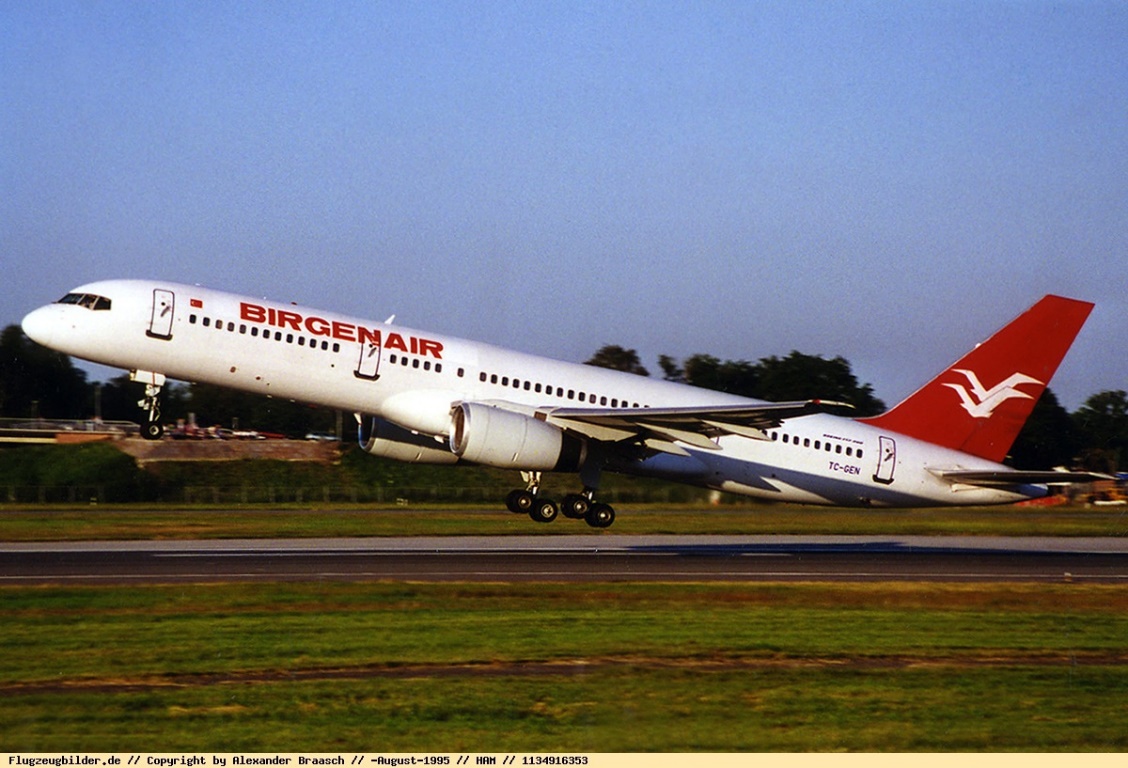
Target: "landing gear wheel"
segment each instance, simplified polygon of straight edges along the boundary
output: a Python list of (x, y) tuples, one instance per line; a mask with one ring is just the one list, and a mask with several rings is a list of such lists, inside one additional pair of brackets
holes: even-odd
[(148, 440), (158, 440), (162, 437), (164, 430), (162, 425), (158, 422), (147, 422), (143, 428), (143, 437)]
[(564, 497), (560, 510), (566, 518), (575, 519), (584, 519), (591, 506), (591, 502), (586, 496), (579, 494), (569, 494)]
[(508, 494), (506, 500), (506, 505), (508, 510), (516, 514), (530, 514), (536, 501), (535, 495), (531, 492), (525, 489), (515, 489)]
[(529, 515), (534, 522), (549, 523), (556, 519), (558, 512), (558, 508), (554, 501), (547, 499), (536, 499), (532, 507), (529, 511)]
[(597, 528), (607, 528), (611, 526), (615, 519), (615, 513), (613, 508), (609, 505), (601, 503), (596, 503), (591, 505), (585, 516), (585, 520), (590, 527)]

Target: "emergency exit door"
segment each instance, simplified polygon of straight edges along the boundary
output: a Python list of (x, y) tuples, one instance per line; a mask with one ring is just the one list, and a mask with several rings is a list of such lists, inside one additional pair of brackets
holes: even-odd
[(896, 444), (893, 438), (885, 436), (879, 436), (879, 442), (878, 461), (877, 468), (873, 476), (873, 481), (887, 485), (893, 483), (896, 460)]
[(365, 342), (360, 342), (360, 355), (357, 367), (354, 372), (355, 377), (376, 381), (379, 377), (379, 371), (380, 361), (382, 354), (382, 345)]

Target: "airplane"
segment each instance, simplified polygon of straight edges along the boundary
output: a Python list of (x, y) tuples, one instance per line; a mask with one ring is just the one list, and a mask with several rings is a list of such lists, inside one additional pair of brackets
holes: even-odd
[[(546, 524), (562, 513), (598, 529), (614, 523), (615, 509), (597, 498), (603, 472), (655, 477), (770, 501), (853, 507), (917, 507), (1004, 504), (1046, 496), (1052, 486), (1091, 481), (1097, 476), (1082, 472), (1014, 470), (1002, 463), (1020, 429), (1095, 305), (1049, 294), (892, 409), (871, 418), (841, 416), (843, 403), (817, 400), (772, 403), (582, 364), (564, 362), (444, 335), (341, 314), (171, 282), (130, 279), (93, 282), (74, 288), (56, 302), (31, 311), (21, 322), (27, 336), (42, 345), (78, 358), (129, 371), (131, 378), (145, 384), (143, 437), (161, 438), (160, 393), (168, 379), (201, 382), (355, 413), (360, 447), (371, 454), (407, 462), (484, 465), (520, 471), (525, 485), (507, 494), (506, 508)], [(543, 472), (576, 472), (582, 488), (557, 502), (540, 493)]]

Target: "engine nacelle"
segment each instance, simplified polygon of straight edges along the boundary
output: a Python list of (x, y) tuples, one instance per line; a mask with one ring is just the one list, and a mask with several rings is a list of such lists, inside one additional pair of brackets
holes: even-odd
[(440, 390), (410, 390), (393, 395), (384, 400), (379, 407), (379, 413), (385, 419), (408, 430), (427, 435), (447, 436), (451, 427), (450, 416), (452, 406), (460, 398), (456, 393)]
[(358, 414), (358, 443), (363, 450), (370, 454), (405, 462), (429, 464), (453, 464), (459, 462), (459, 457), (452, 453), (443, 442), (437, 442), (434, 438), (416, 433), (398, 426), (380, 417), (368, 417)]
[(584, 442), (541, 420), (503, 409), (478, 403), (463, 403), (453, 409), (451, 416), (450, 447), (454, 454), (467, 461), (502, 468), (536, 471), (578, 471), (584, 457), (586, 446)]

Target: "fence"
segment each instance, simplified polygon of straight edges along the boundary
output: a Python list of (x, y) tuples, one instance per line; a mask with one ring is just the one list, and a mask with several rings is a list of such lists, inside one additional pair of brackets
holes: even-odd
[[(514, 486), (450, 487), (378, 486), (291, 486), (279, 485), (251, 486), (190, 485), (162, 490), (100, 485), (38, 486), (0, 485), (0, 502), (25, 505), (51, 504), (158, 503), (226, 505), (289, 504), (394, 504), (402, 506), (437, 503), (503, 505), (506, 495)], [(600, 500), (610, 503), (664, 503), (679, 504), (704, 500), (710, 492), (683, 486), (672, 485), (641, 488), (606, 489), (599, 493)], [(563, 496), (552, 491), (551, 497), (558, 498)]]

